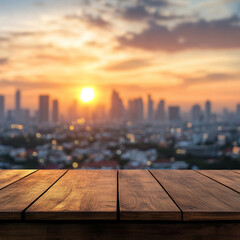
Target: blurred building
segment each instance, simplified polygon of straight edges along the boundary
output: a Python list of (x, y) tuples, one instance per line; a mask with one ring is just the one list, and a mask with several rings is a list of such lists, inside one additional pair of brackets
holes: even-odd
[(205, 106), (205, 120), (206, 122), (210, 122), (211, 120), (211, 114), (212, 116), (211, 107), (211, 102), (210, 101), (206, 101)]
[(144, 118), (144, 107), (142, 98), (135, 98), (137, 99), (129, 100), (128, 105), (128, 111), (130, 119), (130, 120), (134, 121), (138, 121), (138, 122), (143, 120)]
[(21, 122), (24, 123), (29, 123), (30, 119), (30, 113), (29, 109), (21, 109)]
[(0, 95), (0, 123), (3, 123), (5, 118), (5, 99), (3, 95)]
[(191, 113), (192, 115), (192, 121), (195, 122), (199, 122), (203, 120), (202, 113), (200, 105), (197, 104), (193, 106), (192, 109)]
[(16, 121), (21, 122), (22, 122), (22, 118), (21, 103), (21, 94), (20, 90), (17, 90), (15, 94), (15, 111), (14, 116)]
[(59, 105), (58, 100), (54, 99), (56, 100), (53, 100), (52, 116), (52, 121), (55, 123), (57, 123), (59, 118)]
[(124, 116), (125, 110), (122, 99), (120, 97), (118, 92), (114, 90), (112, 91), (111, 104), (110, 115), (111, 119), (122, 119)]
[(154, 103), (151, 97), (151, 95), (148, 95), (148, 121), (151, 122), (153, 121), (154, 115)]
[(8, 122), (12, 122), (14, 119), (14, 111), (12, 110), (8, 110), (7, 113), (7, 120)]
[(180, 120), (181, 119), (180, 112), (180, 107), (178, 106), (170, 106), (168, 110), (169, 121), (174, 122), (176, 122)]
[(166, 118), (165, 107), (165, 102), (164, 100), (160, 100), (160, 102), (158, 104), (156, 114), (156, 120), (162, 122), (164, 122)]
[(238, 105), (237, 103), (236, 111), (237, 117), (240, 117), (240, 102)]
[(48, 122), (49, 120), (49, 96), (47, 95), (40, 95), (39, 98), (39, 122), (44, 123)]

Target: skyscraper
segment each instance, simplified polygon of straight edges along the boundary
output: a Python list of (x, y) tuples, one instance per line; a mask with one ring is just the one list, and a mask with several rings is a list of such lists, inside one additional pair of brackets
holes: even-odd
[(54, 99), (56, 100), (53, 100), (52, 116), (52, 120), (55, 124), (56, 123), (58, 122), (59, 114), (59, 105), (58, 100)]
[(168, 110), (169, 114), (169, 119), (171, 122), (175, 122), (180, 120), (181, 119), (180, 112), (180, 107), (178, 106), (170, 106)]
[(125, 109), (121, 98), (120, 97), (118, 92), (114, 90), (112, 92), (111, 102), (111, 106), (110, 113), (111, 119), (122, 119), (124, 116)]
[(21, 94), (20, 90), (17, 90), (15, 96), (15, 109), (16, 113), (20, 111), (21, 107)]
[(153, 121), (154, 111), (154, 103), (151, 97), (151, 95), (148, 95), (148, 121), (151, 122)]
[(49, 121), (49, 96), (47, 95), (43, 95), (39, 96), (39, 120), (41, 123), (45, 123)]
[(15, 120), (20, 122), (22, 121), (22, 117), (21, 104), (21, 94), (20, 90), (17, 90), (15, 96), (15, 109), (14, 116)]
[(0, 123), (4, 122), (5, 116), (5, 100), (3, 95), (0, 95)]
[(205, 106), (205, 121), (208, 122), (211, 120), (211, 114), (212, 116), (211, 109), (211, 102), (210, 101), (206, 101)]
[(164, 122), (165, 120), (165, 114), (166, 116), (165, 111), (165, 102), (164, 100), (160, 100), (160, 102), (158, 104), (156, 114), (156, 119), (157, 121)]
[(144, 117), (143, 102), (142, 98), (135, 98), (137, 99), (129, 100), (128, 105), (129, 118), (133, 121), (138, 121), (138, 122), (143, 120)]
[(192, 113), (191, 111), (192, 115), (192, 121), (194, 122), (198, 122), (202, 120), (202, 113), (200, 105), (197, 104), (192, 107)]
[(240, 102), (238, 105), (237, 103), (236, 112), (239, 117), (240, 115)]

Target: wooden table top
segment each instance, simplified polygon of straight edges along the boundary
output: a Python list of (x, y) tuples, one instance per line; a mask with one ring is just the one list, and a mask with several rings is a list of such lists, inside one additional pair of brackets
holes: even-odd
[(0, 220), (17, 220), (21, 221), (46, 220), (63, 220), (67, 221), (76, 220), (104, 220), (119, 221), (123, 220), (168, 221), (197, 221), (240, 220), (240, 170), (201, 170), (197, 171), (189, 170), (81, 170), (0, 170)]

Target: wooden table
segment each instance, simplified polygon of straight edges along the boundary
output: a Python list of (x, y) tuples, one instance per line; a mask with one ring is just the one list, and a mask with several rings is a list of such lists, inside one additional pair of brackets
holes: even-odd
[(201, 170), (197, 171), (187, 170), (68, 170), (0, 170), (0, 240), (23, 239), (57, 239), (81, 239), (85, 240), (100, 239), (174, 239), (240, 239), (240, 170)]

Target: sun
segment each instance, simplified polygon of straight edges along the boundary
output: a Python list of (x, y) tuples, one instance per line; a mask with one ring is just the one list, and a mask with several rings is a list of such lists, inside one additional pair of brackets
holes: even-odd
[(87, 103), (92, 101), (95, 97), (95, 92), (93, 88), (91, 87), (86, 87), (81, 90), (80, 98), (83, 102)]

